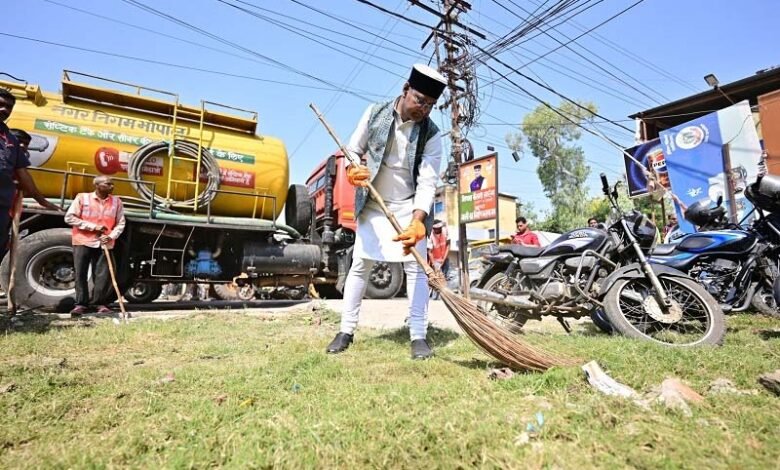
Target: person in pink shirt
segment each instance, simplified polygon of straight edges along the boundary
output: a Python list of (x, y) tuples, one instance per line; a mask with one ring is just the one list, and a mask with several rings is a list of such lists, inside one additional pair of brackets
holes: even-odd
[(512, 244), (518, 244), (526, 246), (540, 247), (541, 246), (537, 236), (530, 230), (527, 221), (526, 217), (518, 217), (516, 220), (517, 232), (512, 238)]
[(107, 305), (112, 295), (109, 268), (102, 248), (104, 244), (110, 251), (114, 246), (115, 241), (125, 229), (125, 220), (123, 206), (119, 197), (112, 195), (114, 185), (110, 177), (99, 176), (94, 179), (95, 191), (91, 193), (80, 193), (76, 197), (65, 215), (65, 222), (72, 226), (72, 239), (75, 276), (76, 304), (71, 312), (71, 316), (79, 316), (86, 313), (89, 304), (88, 269), (92, 267), (94, 285), (92, 304), (97, 305), (97, 313), (111, 313)]

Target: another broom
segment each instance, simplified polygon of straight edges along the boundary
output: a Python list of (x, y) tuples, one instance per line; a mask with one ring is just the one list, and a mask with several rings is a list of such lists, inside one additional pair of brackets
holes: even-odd
[(16, 291), (16, 274), (20, 226), (20, 220), (23, 209), (23, 199), (24, 197), (22, 189), (17, 189), (13, 203), (11, 235), (9, 249), (9, 276), (7, 298), (7, 304), (9, 312), (12, 316), (17, 314)]
[(108, 266), (112, 284), (115, 291), (120, 308), (122, 321), (126, 324), (128, 323), (128, 315), (124, 303), (121, 292), (118, 286), (115, 269), (112, 258), (111, 253), (106, 244), (100, 243)]
[[(544, 371), (554, 366), (573, 365), (573, 360), (554, 356), (543, 350), (526, 344), (513, 337), (492, 322), (476, 304), (456, 294), (446, 287), (446, 281), (442, 273), (434, 270), (413, 246), (410, 252), (423, 269), (429, 280), (429, 285), (440, 294), (442, 300), (453, 315), (461, 328), (475, 344), (490, 356), (512, 368), (533, 371)], [(310, 106), (349, 162), (356, 165), (360, 164), (345, 147), (325, 119), (313, 102)], [(373, 199), (377, 202), (397, 233), (402, 233), (403, 229), (386, 206), (382, 197), (371, 184), (367, 182), (367, 187)]]

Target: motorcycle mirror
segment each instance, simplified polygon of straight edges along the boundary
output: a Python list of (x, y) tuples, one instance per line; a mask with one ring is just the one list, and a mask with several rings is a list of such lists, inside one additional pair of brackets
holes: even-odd
[(719, 207), (722, 205), (723, 201), (723, 195), (719, 195), (716, 202), (716, 206)]

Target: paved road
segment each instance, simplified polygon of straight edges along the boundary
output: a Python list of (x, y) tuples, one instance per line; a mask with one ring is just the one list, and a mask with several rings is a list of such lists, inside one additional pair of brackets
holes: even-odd
[[(367, 327), (381, 329), (394, 329), (403, 327), (408, 313), (408, 300), (404, 298), (397, 298), (393, 299), (379, 300), (364, 299), (359, 319), (359, 327)], [(433, 326), (461, 332), (454, 318), (442, 301), (432, 300), (429, 304), (429, 323)], [(325, 304), (332, 310), (338, 313), (342, 311), (343, 300), (324, 300)]]
[[(359, 321), (359, 327), (367, 327), (381, 329), (393, 329), (403, 327), (408, 311), (408, 301), (405, 297), (396, 299), (378, 300), (364, 299), (362, 306)], [(429, 303), (429, 323), (433, 326), (452, 330), (461, 333), (461, 331), (454, 318), (442, 301), (432, 299)], [(523, 329), (529, 331), (539, 331), (557, 333), (564, 333), (563, 329), (555, 318), (546, 317), (541, 321), (529, 321)], [(326, 305), (335, 312), (340, 313), (342, 308), (343, 300), (325, 300)], [(575, 321), (570, 321), (571, 325), (589, 322), (589, 318)]]

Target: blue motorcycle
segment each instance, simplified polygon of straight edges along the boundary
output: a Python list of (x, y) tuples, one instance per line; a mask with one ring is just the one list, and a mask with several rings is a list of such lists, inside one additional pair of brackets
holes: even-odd
[[(687, 235), (674, 244), (658, 245), (650, 254), (649, 261), (686, 272), (706, 289), (721, 305), (724, 312), (740, 312), (752, 307), (759, 312), (767, 315), (780, 316), (780, 266), (780, 177), (768, 175), (760, 178), (746, 188), (745, 195), (754, 205), (757, 217), (750, 227), (744, 228), (727, 222), (721, 197), (712, 208), (710, 200), (700, 201), (687, 208), (684, 215), (686, 220), (699, 227), (701, 231)], [(766, 215), (765, 211), (775, 213)]]

